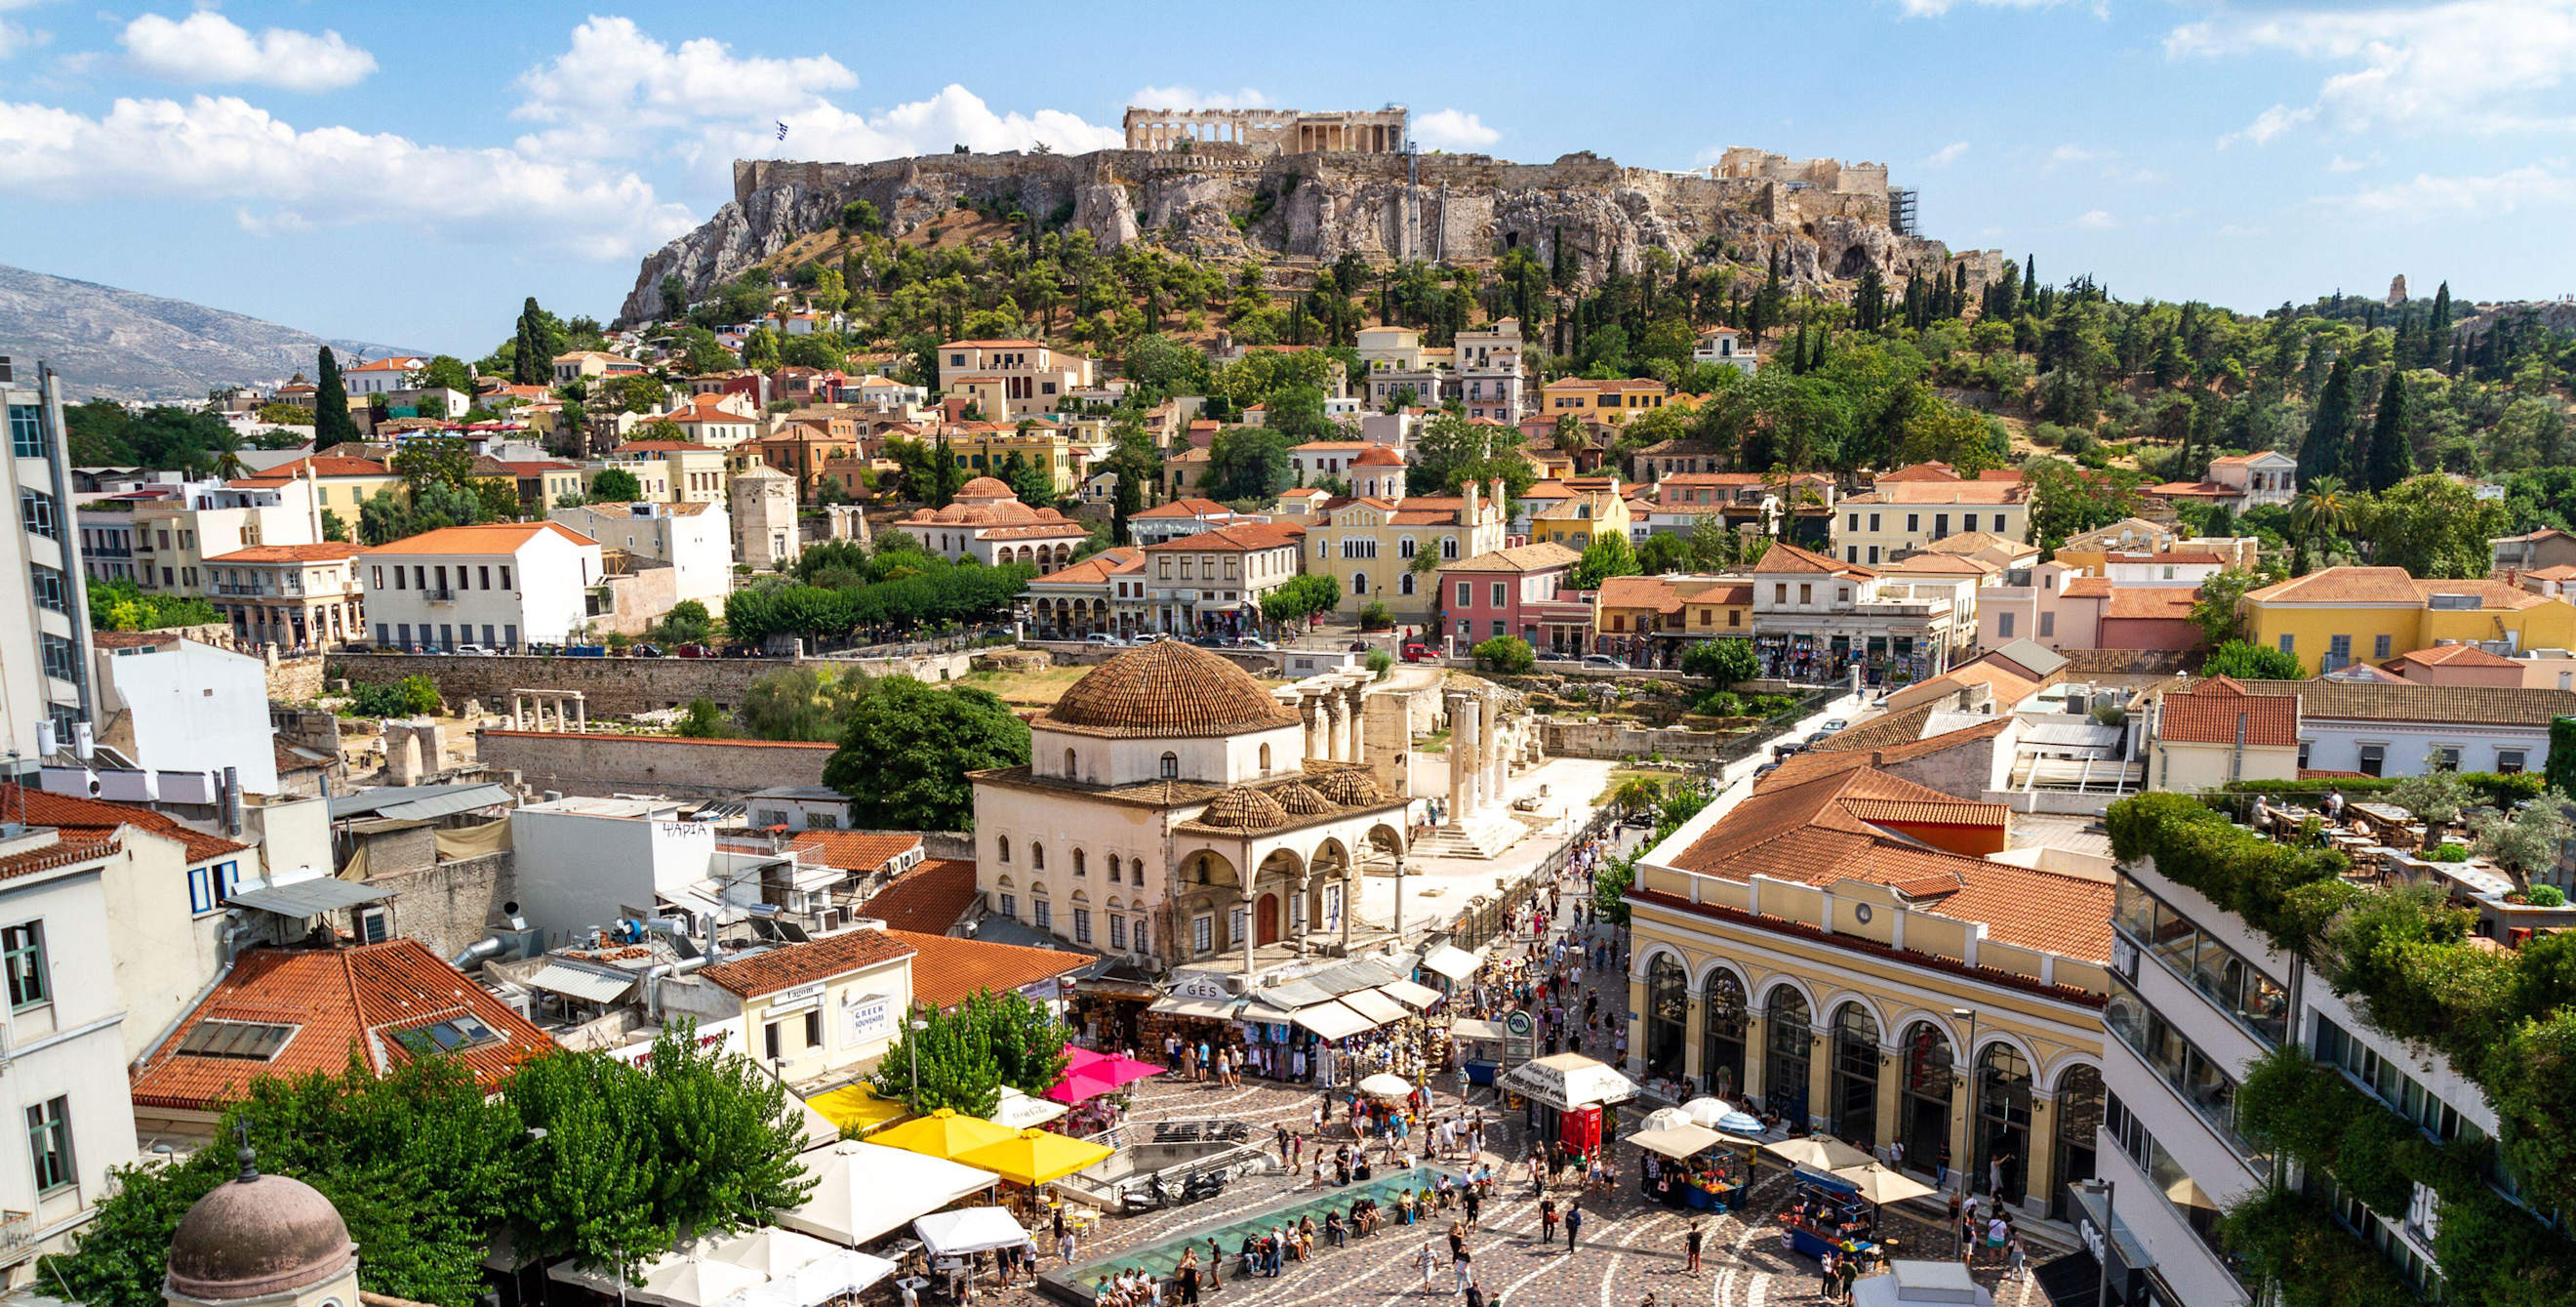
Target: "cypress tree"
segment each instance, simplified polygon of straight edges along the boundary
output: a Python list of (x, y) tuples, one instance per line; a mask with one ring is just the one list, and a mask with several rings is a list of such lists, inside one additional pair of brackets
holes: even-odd
[(2298, 475), (2302, 484), (2313, 484), (2324, 476), (2341, 476), (2345, 470), (2346, 450), (2353, 406), (2353, 382), (2350, 356), (2337, 356), (2313, 410), (2310, 423), (2298, 453)]
[(2384, 492), (2413, 475), (2411, 442), (2406, 428), (2404, 372), (2393, 369), (2382, 390), (2368, 453), (2367, 471), (2369, 488), (2375, 493)]
[(345, 385), (334, 351), (326, 345), (319, 348), (315, 403), (316, 410), (315, 450), (319, 452), (340, 443), (358, 440), (359, 434), (355, 422), (349, 413)]
[(2432, 311), (2431, 330), (2438, 334), (2449, 326), (2453, 306), (2446, 280), (2438, 286)]

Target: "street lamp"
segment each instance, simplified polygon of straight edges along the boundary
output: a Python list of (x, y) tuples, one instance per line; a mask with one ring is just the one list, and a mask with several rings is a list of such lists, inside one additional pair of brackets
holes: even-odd
[(2101, 1247), (2097, 1254), (2097, 1304), (2108, 1304), (2108, 1261), (2112, 1251), (2113, 1225), (2116, 1219), (2114, 1208), (2116, 1186), (2113, 1180), (2102, 1176), (2084, 1182), (2098, 1189), (2102, 1204), (2102, 1218), (2100, 1224)]
[(1404, 856), (1399, 850), (1395, 860), (1395, 892), (1393, 925), (1394, 931), (1394, 944), (1401, 951), (1403, 941), (1402, 930), (1402, 885), (1405, 872)]
[(1978, 1013), (1974, 1008), (1955, 1007), (1950, 1011), (1954, 1019), (1966, 1021), (1968, 1031), (1964, 1054), (1969, 1063), (1970, 1099), (1967, 1107), (1968, 1167), (1961, 1177), (1961, 1194), (1973, 1193), (1973, 1179), (1981, 1150), (1976, 1119), (1981, 1108), (1978, 1092), (1979, 1085), (1974, 1073)]

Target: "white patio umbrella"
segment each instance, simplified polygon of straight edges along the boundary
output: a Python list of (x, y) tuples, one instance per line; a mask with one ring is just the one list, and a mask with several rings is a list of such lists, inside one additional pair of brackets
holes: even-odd
[(1694, 1124), (1692, 1117), (1681, 1107), (1667, 1107), (1654, 1110), (1646, 1115), (1643, 1125), (1644, 1131), (1663, 1130), (1676, 1125)]
[(648, 1266), (643, 1279), (626, 1287), (626, 1297), (631, 1301), (659, 1304), (663, 1307), (711, 1307), (764, 1282), (761, 1272), (728, 1262), (700, 1257), (667, 1258)]
[(1827, 1172), (1871, 1165), (1874, 1161), (1869, 1155), (1828, 1136), (1811, 1136), (1763, 1143), (1762, 1150), (1793, 1164)]
[(855, 1250), (829, 1249), (826, 1257), (802, 1266), (793, 1272), (754, 1287), (728, 1300), (722, 1307), (815, 1307), (846, 1295), (856, 1295), (897, 1270), (894, 1262)]
[(1832, 1174), (1853, 1184), (1859, 1196), (1877, 1206), (1928, 1196), (1938, 1192), (1931, 1187), (1876, 1163), (1835, 1170)]
[(992, 1173), (949, 1160), (850, 1139), (806, 1155), (804, 1161), (817, 1183), (802, 1206), (777, 1214), (777, 1224), (843, 1245), (853, 1245), (874, 1239), (961, 1198), (990, 1189), (998, 1180)]
[(727, 1262), (759, 1272), (764, 1278), (777, 1279), (832, 1256), (841, 1249), (819, 1238), (778, 1227), (748, 1229), (728, 1236), (696, 1240), (687, 1245), (687, 1252), (699, 1257)]
[(1400, 1099), (1410, 1094), (1415, 1086), (1403, 1077), (1392, 1073), (1381, 1072), (1362, 1079), (1357, 1086), (1361, 1093), (1374, 1098), (1387, 1099)]
[(1672, 1158), (1686, 1157), (1726, 1141), (1727, 1135), (1685, 1121), (1668, 1127), (1640, 1132), (1630, 1137), (1630, 1141), (1641, 1148)]
[(1041, 1126), (1065, 1116), (1070, 1110), (1069, 1105), (1026, 1094), (1012, 1087), (1004, 1086), (995, 1110), (987, 1119), (1015, 1130)]
[(932, 1256), (952, 1256), (1014, 1246), (1030, 1241), (1029, 1233), (1007, 1211), (999, 1207), (978, 1207), (953, 1211), (935, 1212), (915, 1220), (912, 1227)]
[(1702, 1096), (1687, 1100), (1679, 1109), (1694, 1123), (1711, 1128), (1721, 1128), (1720, 1119), (1734, 1110), (1732, 1105), (1716, 1097)]

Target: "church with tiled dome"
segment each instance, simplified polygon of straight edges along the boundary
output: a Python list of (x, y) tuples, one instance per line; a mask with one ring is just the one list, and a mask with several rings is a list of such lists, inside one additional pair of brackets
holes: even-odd
[(1210, 651), (1175, 641), (1160, 641), (1120, 654), (1092, 670), (1032, 723), (1032, 763), (974, 774), (978, 886), (989, 910), (1082, 947), (1155, 965), (1253, 972), (1308, 956), (1351, 950), (1362, 871), (1373, 862), (1391, 864), (1406, 848), (1406, 796), (1381, 792), (1362, 753), (1357, 687), (1320, 698), (1267, 690), (1236, 664)]
[(1032, 508), (1022, 503), (1006, 483), (988, 475), (967, 480), (946, 507), (920, 509), (893, 524), (920, 542), (925, 550), (951, 560), (971, 558), (988, 565), (1031, 564), (1043, 575), (1067, 567), (1088, 536), (1088, 528), (1049, 507)]

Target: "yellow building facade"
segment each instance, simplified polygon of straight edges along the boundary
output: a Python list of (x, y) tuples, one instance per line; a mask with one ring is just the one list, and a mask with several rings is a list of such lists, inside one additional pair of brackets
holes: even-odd
[(2576, 647), (2576, 607), (2563, 596), (2543, 596), (2494, 579), (2418, 580), (2399, 568), (2336, 567), (2250, 592), (2240, 606), (2249, 642), (2291, 654), (2311, 676), (2365, 660), (2377, 663), (2447, 642), (2492, 644), (2507, 650)]
[(1503, 547), (1507, 528), (1499, 480), (1482, 488), (1470, 486), (1458, 497), (1411, 497), (1395, 501), (1362, 498), (1343, 505), (1309, 530), (1303, 571), (1333, 576), (1341, 593), (1340, 611), (1358, 613), (1374, 602), (1383, 603), (1398, 623), (1420, 625), (1437, 620), (1437, 566), (1475, 557)]
[(1624, 498), (1614, 492), (1570, 495), (1533, 514), (1530, 524), (1530, 543), (1555, 542), (1579, 552), (1603, 536), (1628, 537), (1632, 518)]

